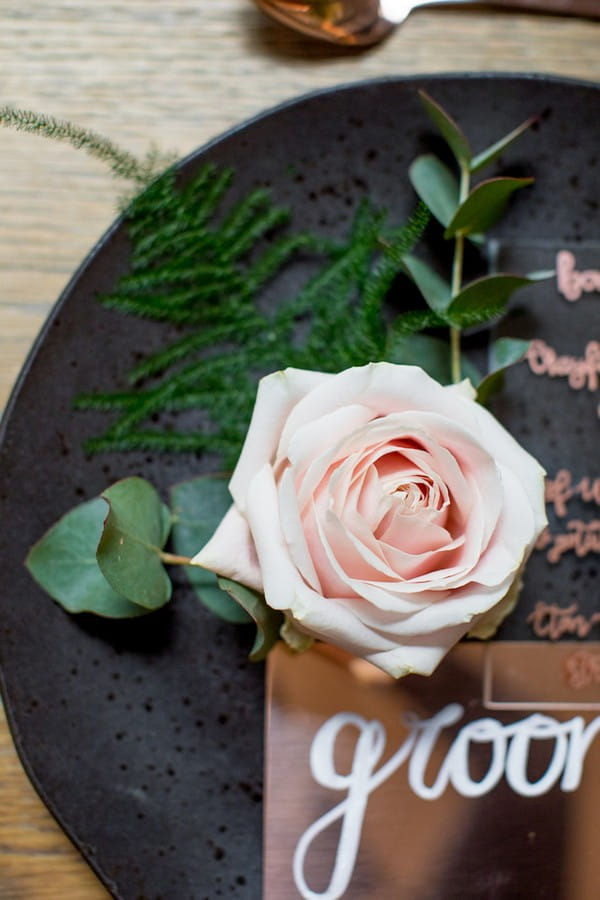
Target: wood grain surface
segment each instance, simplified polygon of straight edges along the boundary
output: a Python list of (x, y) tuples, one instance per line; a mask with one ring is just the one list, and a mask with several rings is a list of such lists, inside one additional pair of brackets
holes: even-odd
[[(309, 90), (380, 75), (478, 71), (551, 73), (600, 81), (600, 23), (582, 19), (487, 10), (430, 9), (417, 11), (383, 44), (359, 53), (312, 42), (266, 19), (250, 0), (30, 0), (2, 0), (0, 7), (0, 104), (43, 111), (93, 129), (133, 152), (143, 154), (151, 143), (183, 155), (253, 114)], [(0, 405), (2, 409), (33, 341), (50, 308), (78, 264), (112, 221), (124, 186), (112, 179), (101, 164), (66, 146), (6, 130), (0, 132)], [(98, 900), (108, 895), (37, 798), (16, 757), (5, 720), (0, 721), (0, 900)]]

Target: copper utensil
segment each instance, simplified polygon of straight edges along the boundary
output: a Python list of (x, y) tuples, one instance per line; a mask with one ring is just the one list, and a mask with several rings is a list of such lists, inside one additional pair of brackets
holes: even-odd
[[(416, 8), (428, 5), (450, 5), (455, 6), (482, 5), (481, 0), (254, 0), (263, 11), (280, 22), (311, 37), (339, 44), (365, 46), (376, 43), (384, 38)], [(527, 11), (600, 18), (600, 0), (487, 0), (486, 4), (497, 8), (518, 9)]]

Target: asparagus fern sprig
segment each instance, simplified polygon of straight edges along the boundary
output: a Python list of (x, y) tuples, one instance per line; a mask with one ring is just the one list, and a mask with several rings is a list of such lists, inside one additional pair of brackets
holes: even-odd
[[(135, 200), (128, 213), (133, 244), (131, 271), (102, 302), (120, 311), (186, 326), (185, 334), (146, 358), (129, 373), (130, 390), (87, 394), (76, 399), (78, 408), (113, 413), (114, 420), (105, 433), (87, 442), (89, 452), (131, 449), (218, 451), (230, 465), (238, 455), (254, 402), (257, 375), (288, 366), (334, 371), (386, 357), (389, 341), (382, 307), (398, 271), (397, 258), (410, 252), (428, 222), (428, 212), (420, 205), (406, 226), (388, 228), (385, 213), (366, 202), (359, 206), (348, 239), (341, 245), (284, 229), (288, 214), (272, 204), (266, 191), (253, 191), (227, 212), (220, 214), (234, 173), (205, 165), (182, 192), (170, 171)], [(298, 252), (311, 254), (318, 263), (317, 272), (295, 293), (281, 299), (272, 312), (260, 307), (261, 291)], [(198, 408), (208, 416), (208, 426), (184, 431), (162, 427), (161, 416)]]
[(93, 157), (107, 164), (115, 176), (132, 182), (140, 188), (149, 183), (173, 161), (172, 156), (160, 152), (154, 148), (150, 149), (143, 159), (139, 159), (129, 152), (119, 147), (109, 139), (93, 131), (67, 121), (32, 111), (5, 106), (0, 108), (0, 125), (19, 131), (35, 134), (69, 144), (75, 148), (83, 150)]

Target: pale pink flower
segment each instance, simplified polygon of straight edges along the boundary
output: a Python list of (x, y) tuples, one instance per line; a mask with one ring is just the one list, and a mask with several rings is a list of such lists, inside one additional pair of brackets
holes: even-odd
[(254, 412), (243, 450), (230, 482), (233, 505), (209, 542), (193, 562), (264, 593), (267, 605), (284, 612), (298, 630), (349, 650), (397, 677), (413, 672), (430, 674), (447, 651), (469, 631), (487, 637), (514, 604), (524, 565), (545, 523), (543, 469), (477, 401), (469, 382), (443, 387), (418, 367), (376, 363), (334, 375), (290, 369), (267, 376), (260, 382)]

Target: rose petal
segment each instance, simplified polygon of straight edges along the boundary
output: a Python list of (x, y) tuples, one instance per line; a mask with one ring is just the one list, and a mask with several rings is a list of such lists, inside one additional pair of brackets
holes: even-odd
[(191, 560), (191, 564), (200, 566), (259, 592), (263, 590), (261, 569), (257, 558), (251, 533), (247, 523), (236, 507), (231, 506), (210, 540)]
[(328, 374), (289, 368), (284, 371), (276, 372), (262, 379), (259, 383), (254, 410), (242, 451), (229, 485), (230, 492), (241, 512), (245, 509), (245, 491), (253, 475), (266, 463), (271, 461), (279, 442), (282, 422), (302, 397), (313, 391), (317, 386), (330, 380), (333, 376)]
[(288, 468), (283, 473), (279, 481), (278, 498), (279, 508), (285, 512), (281, 517), (281, 525), (283, 536), (292, 560), (303, 578), (311, 588), (319, 593), (323, 593), (323, 587), (320, 581), (308, 548), (307, 539), (298, 507), (292, 470)]
[(443, 629), (433, 634), (423, 635), (418, 638), (404, 642), (399, 646), (394, 644), (388, 649), (383, 650), (364, 656), (367, 660), (397, 679), (410, 674), (430, 675), (437, 667), (450, 648), (464, 636), (466, 629), (459, 627)]

